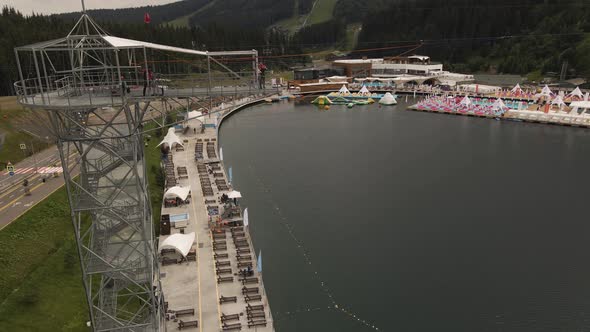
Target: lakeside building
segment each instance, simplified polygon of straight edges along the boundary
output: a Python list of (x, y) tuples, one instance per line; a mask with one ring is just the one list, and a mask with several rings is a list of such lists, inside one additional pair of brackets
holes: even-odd
[(454, 87), (460, 83), (473, 82), (475, 76), (445, 71), (442, 63), (436, 63), (431, 61), (430, 57), (422, 55), (413, 55), (405, 57), (394, 57), (359, 59), (344, 59), (334, 60), (330, 67), (315, 68), (304, 68), (294, 70), (294, 81), (290, 82), (290, 86), (298, 86), (303, 91), (316, 88), (320, 85), (333, 83), (335, 76), (340, 82), (344, 76), (348, 83), (361, 82), (371, 82), (371, 85), (384, 85), (391, 86), (393, 82), (396, 87), (403, 87), (407, 85), (437, 85)]

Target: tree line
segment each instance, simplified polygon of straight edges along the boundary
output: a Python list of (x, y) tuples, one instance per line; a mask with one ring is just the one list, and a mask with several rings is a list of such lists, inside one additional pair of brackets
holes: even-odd
[(415, 52), (428, 54), (449, 64), (464, 64), (464, 69), (473, 71), (493, 69), (503, 73), (525, 74), (537, 70), (544, 72), (559, 72), (563, 63), (567, 61), (570, 69), (568, 76), (590, 77), (589, 53), (590, 45), (590, 2), (579, 0), (560, 1), (556, 0), (414, 0), (409, 1), (395, 0), (385, 9), (370, 9), (363, 19), (363, 28), (359, 38), (358, 48), (374, 48), (393, 45), (402, 41), (423, 42), (423, 47)]

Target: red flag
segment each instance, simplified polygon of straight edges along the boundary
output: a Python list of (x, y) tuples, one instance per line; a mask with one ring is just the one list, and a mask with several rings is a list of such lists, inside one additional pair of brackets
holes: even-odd
[(149, 14), (149, 13), (146, 12), (144, 15), (144, 21), (147, 25), (148, 24), (151, 22), (151, 18)]

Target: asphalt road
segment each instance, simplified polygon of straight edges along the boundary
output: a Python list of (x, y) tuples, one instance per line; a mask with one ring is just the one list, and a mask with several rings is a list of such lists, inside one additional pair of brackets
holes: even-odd
[[(11, 176), (7, 175), (4, 169), (0, 174), (0, 230), (8, 225), (27, 211), (46, 198), (52, 193), (64, 185), (63, 173), (59, 173), (59, 177), (53, 177), (52, 174), (40, 174), (34, 172), (35, 165), (39, 167), (61, 166), (56, 147), (51, 147), (35, 155), (35, 158), (30, 157), (15, 165), (15, 171), (33, 167), (33, 170), (28, 173)], [(31, 195), (26, 195), (23, 184), (24, 179), (28, 179), (29, 183), (28, 188)], [(78, 174), (77, 168), (73, 173), (74, 176)]]

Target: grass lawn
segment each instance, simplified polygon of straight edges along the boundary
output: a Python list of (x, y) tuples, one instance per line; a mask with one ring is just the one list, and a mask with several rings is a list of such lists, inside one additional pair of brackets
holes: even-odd
[(0, 331), (86, 331), (87, 307), (84, 299), (80, 268), (74, 239), (65, 189), (62, 188), (19, 218), (0, 232), (0, 263), (3, 271), (0, 275)]
[[(2, 269), (0, 276), (0, 331), (89, 331), (85, 325), (88, 320), (87, 306), (85, 300), (80, 268), (65, 188), (61, 188), (0, 232), (0, 265)], [(163, 188), (158, 186), (156, 179), (160, 167), (159, 158), (158, 139), (153, 135), (145, 150), (151, 198), (155, 222), (159, 219)]]
[[(35, 148), (35, 152), (47, 147), (47, 143), (37, 139), (30, 135), (19, 130), (18, 125), (14, 125), (19, 119), (30, 114), (31, 110), (25, 110), (16, 102), (16, 97), (0, 97), (0, 169), (8, 160), (13, 164), (23, 159), (31, 153), (31, 141)], [(28, 148), (24, 154), (19, 145), (24, 142)]]

